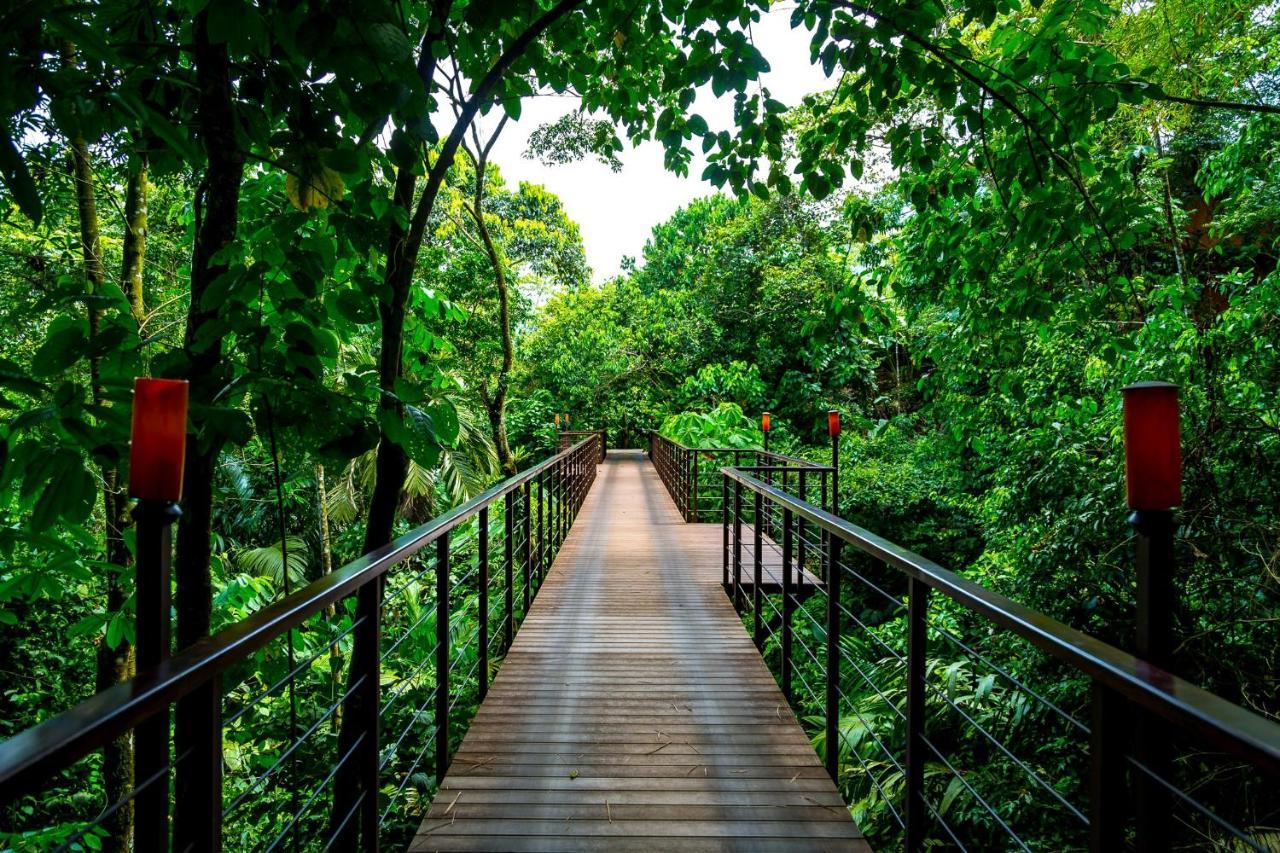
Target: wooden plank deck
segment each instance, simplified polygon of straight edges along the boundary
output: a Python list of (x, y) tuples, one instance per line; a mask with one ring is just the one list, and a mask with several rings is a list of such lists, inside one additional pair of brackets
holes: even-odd
[(860, 851), (869, 849), (721, 587), (720, 526), (683, 523), (651, 465), (640, 451), (612, 451), (471, 727), (410, 850), (501, 850)]

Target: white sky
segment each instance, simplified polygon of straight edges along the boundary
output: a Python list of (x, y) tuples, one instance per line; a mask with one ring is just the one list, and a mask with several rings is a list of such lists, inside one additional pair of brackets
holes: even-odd
[[(577, 99), (565, 97), (534, 97), (525, 100), (519, 122), (509, 123), (496, 144), (492, 157), (510, 187), (521, 181), (541, 184), (561, 198), (569, 216), (580, 225), (588, 261), (598, 282), (617, 273), (624, 254), (638, 258), (652, 227), (665, 220), (679, 207), (716, 189), (699, 178), (706, 164), (698, 145), (686, 179), (664, 170), (661, 144), (652, 141), (621, 152), (622, 170), (616, 173), (595, 159), (559, 166), (548, 166), (523, 157), (530, 134), (539, 126), (554, 120), (577, 108)], [(753, 42), (770, 63), (771, 69), (763, 78), (773, 97), (792, 107), (805, 95), (832, 86), (819, 67), (808, 64), (810, 32), (801, 28), (792, 31), (789, 21), (793, 3), (782, 3), (774, 7), (752, 31)], [(731, 127), (732, 102), (729, 96), (717, 102), (708, 86), (700, 90), (693, 109), (707, 119), (713, 130)], [(497, 120), (492, 115), (486, 125)]]

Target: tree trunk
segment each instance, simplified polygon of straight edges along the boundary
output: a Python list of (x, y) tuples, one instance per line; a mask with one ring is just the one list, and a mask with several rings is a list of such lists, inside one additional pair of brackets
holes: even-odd
[[(393, 203), (404, 211), (414, 211), (407, 230), (393, 224), (389, 238), (383, 293), (379, 306), (382, 341), (379, 364), (381, 396), (379, 407), (382, 417), (400, 417), (399, 405), (391, 393), (402, 370), (404, 320), (413, 274), (429, 220), (445, 176), (470, 125), (507, 69), (550, 25), (586, 0), (561, 0), (512, 42), (473, 91), (428, 172), (426, 183), (415, 209), (413, 198), (417, 180), (409, 168), (401, 168), (397, 175)], [(390, 542), (409, 460), (400, 446), (388, 440), (384, 431), (377, 451), (374, 483), (363, 548), (366, 554)], [(418, 71), (429, 91), (433, 88), (435, 43), (442, 40), (452, 2), (444, 0), (435, 7), (419, 53)], [(359, 782), (352, 770), (336, 776), (330, 830), (336, 832), (359, 796)], [(362, 697), (356, 691), (345, 703), (346, 722), (339, 737), (338, 755), (346, 754), (360, 735), (349, 722), (360, 718)], [(333, 846), (339, 850), (351, 849), (355, 835), (348, 831)], [(369, 653), (358, 637), (353, 645), (353, 659)]]
[[(101, 295), (106, 281), (101, 245), (99, 216), (96, 205), (95, 181), (86, 140), (74, 129), (69, 133), (70, 165), (75, 187), (84, 273), (90, 295)], [(122, 577), (132, 561), (122, 535), (128, 523), (125, 497), (118, 486), (119, 474), (114, 464), (101, 467), (105, 561), (119, 569), (106, 572), (106, 611), (109, 618), (123, 612), (127, 598)], [(104, 797), (108, 806), (127, 797), (133, 786), (134, 768), (131, 738), (127, 735), (107, 744), (103, 751)], [(95, 689), (101, 692), (133, 675), (132, 645), (123, 640), (112, 649), (104, 636), (97, 647)], [(132, 803), (126, 803), (103, 823), (108, 835), (102, 839), (104, 850), (128, 850), (131, 844), (133, 814)], [(91, 398), (96, 406), (106, 406), (101, 379), (101, 356), (93, 356), (89, 360)], [(98, 335), (103, 314), (102, 309), (91, 305), (86, 311), (90, 341)], [(64, 63), (74, 64), (76, 50), (68, 43), (63, 50)]]
[(499, 320), (502, 354), (501, 362), (493, 393), (483, 395), (490, 422), (492, 435), (502, 471), (508, 476), (516, 475), (517, 467), (508, 442), (505, 415), (511, 373), (514, 362), (514, 346), (511, 332), (510, 297), (504, 261), (484, 220), (484, 193), (487, 176), (487, 159), (506, 122), (505, 115), (486, 144), (473, 158), (475, 169), (475, 185), (472, 205), (468, 208), (492, 268), (499, 301)]
[[(329, 574), (333, 568), (330, 527), (327, 515), (327, 491), (324, 465), (316, 464), (315, 469), (317, 488), (318, 518), (320, 534), (320, 550), (321, 576)], [(343, 654), (339, 643), (333, 643), (329, 648), (329, 659), (331, 683), (330, 702), (335, 702), (342, 683)], [(341, 732), (342, 710), (340, 706), (331, 717), (330, 726), (335, 735)], [(326, 616), (331, 624), (336, 624), (337, 616), (336, 605), (332, 604), (325, 609)]]
[[(203, 305), (204, 293), (228, 267), (213, 260), (216, 254), (235, 239), (239, 196), (245, 162), (236, 138), (230, 62), (226, 45), (209, 42), (207, 10), (196, 16), (194, 28), (194, 57), (198, 95), (196, 130), (208, 160), (196, 197), (197, 222), (192, 260), (190, 303), (184, 340), (192, 408), (211, 403), (224, 380), (219, 369), (223, 358), (221, 337), (206, 338), (205, 329), (218, 315)], [(178, 527), (174, 566), (177, 648), (185, 648), (208, 634), (211, 620), (211, 529), (215, 470), (222, 443), (193, 429), (187, 440), (182, 513)], [(197, 747), (204, 735), (196, 721), (205, 713), (198, 694), (178, 703), (174, 719), (175, 755)], [(201, 784), (187, 764), (179, 763), (175, 773), (175, 828), (182, 828), (185, 808), (190, 807)]]
[(144, 260), (148, 228), (149, 163), (147, 154), (140, 147), (130, 156), (130, 168), (125, 203), (125, 225), (121, 285), (130, 305), (130, 311), (139, 327), (139, 336), (146, 337), (146, 314), (143, 287)]

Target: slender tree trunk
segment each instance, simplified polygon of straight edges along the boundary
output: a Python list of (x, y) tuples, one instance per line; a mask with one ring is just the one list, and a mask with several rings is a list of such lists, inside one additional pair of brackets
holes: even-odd
[[(96, 205), (95, 181), (86, 140), (77, 130), (69, 132), (70, 164), (75, 187), (84, 273), (90, 295), (100, 295), (107, 281), (102, 255), (99, 214)], [(103, 465), (101, 470), (106, 562), (115, 567), (106, 573), (106, 613), (113, 616), (122, 612), (127, 598), (123, 576), (131, 561), (123, 533), (128, 523), (125, 497), (118, 485), (119, 475), (115, 465)], [(125, 736), (107, 744), (103, 751), (104, 796), (107, 804), (113, 804), (125, 798), (133, 787), (134, 768), (131, 738)], [(101, 691), (128, 679), (133, 673), (132, 645), (123, 640), (112, 649), (104, 636), (97, 647), (95, 689)], [(102, 841), (105, 850), (128, 850), (131, 844), (133, 811), (131, 803), (126, 803), (106, 820), (104, 826), (108, 834)], [(107, 406), (101, 380), (101, 357), (93, 356), (89, 361), (91, 398), (96, 406)], [(103, 315), (102, 309), (91, 305), (86, 311), (90, 340), (98, 336)], [(64, 63), (75, 64), (75, 47), (66, 43), (63, 50)]]
[[(413, 273), (428, 223), (444, 179), (472, 122), (512, 63), (556, 22), (583, 4), (586, 0), (561, 0), (531, 24), (496, 60), (463, 105), (449, 135), (440, 146), (437, 157), (428, 172), (425, 186), (406, 230), (394, 229), (391, 236), (384, 290), (389, 298), (380, 304), (383, 344), (380, 363), (380, 381), (384, 393), (383, 408), (394, 407), (389, 392), (400, 375), (405, 308)], [(397, 444), (384, 440), (379, 444), (375, 482), (364, 543), (366, 553), (390, 541), (408, 460)], [(408, 193), (402, 193), (401, 180), (397, 179), (396, 202), (412, 199), (412, 189), (416, 181), (410, 176)], [(429, 55), (431, 39), (429, 35), (424, 44), (424, 57)]]
[[(1181, 237), (1175, 223), (1171, 185), (1167, 168), (1163, 168), (1162, 182), (1162, 198), (1167, 227), (1169, 231), (1170, 250), (1173, 254), (1177, 273), (1184, 287), (1189, 286), (1189, 275), (1185, 267), (1185, 263), (1181, 247)], [(1164, 150), (1162, 136), (1158, 125), (1153, 128), (1153, 137), (1158, 158), (1164, 159)]]
[(140, 336), (145, 337), (146, 314), (143, 287), (144, 262), (148, 227), (149, 162), (147, 154), (140, 147), (130, 156), (130, 166), (125, 203), (125, 231), (122, 250), (123, 254), (121, 281), (121, 286), (128, 300), (131, 313), (138, 325)]
[(514, 362), (514, 347), (511, 328), (510, 296), (505, 262), (484, 220), (484, 195), (487, 176), (487, 159), (506, 123), (505, 115), (488, 141), (473, 157), (475, 172), (475, 185), (472, 203), (468, 209), (487, 254), (493, 273), (499, 301), (499, 320), (502, 354), (501, 363), (492, 394), (485, 393), (483, 397), (490, 423), (492, 435), (502, 470), (508, 477), (517, 473), (517, 467), (508, 442), (505, 412), (509, 389), (510, 377)]
[[(184, 342), (192, 408), (211, 402), (224, 381), (219, 372), (223, 357), (221, 337), (209, 337), (205, 330), (218, 314), (202, 304), (208, 287), (228, 269), (224, 263), (214, 263), (214, 256), (235, 239), (244, 160), (237, 141), (230, 62), (226, 45), (209, 42), (207, 10), (196, 16), (194, 27), (194, 57), (198, 94), (196, 130), (208, 160), (196, 197), (197, 224), (192, 259), (190, 298)], [(211, 562), (211, 530), (213, 506), (213, 479), (222, 441), (194, 430), (187, 439), (182, 514), (178, 527), (174, 566), (177, 648), (185, 648), (208, 634), (210, 628), (212, 593)], [(203, 736), (196, 722), (203, 713), (198, 695), (177, 705), (174, 728), (175, 754), (180, 755), (197, 745)], [(201, 784), (182, 762), (175, 769), (175, 828), (183, 827), (183, 814)]]
[[(127, 598), (122, 575), (130, 564), (130, 556), (122, 535), (127, 525), (126, 500), (118, 485), (119, 478), (116, 466), (108, 465), (101, 468), (106, 561), (117, 568), (106, 573), (106, 610), (109, 615), (121, 613)], [(100, 294), (106, 279), (101, 253), (100, 232), (93, 178), (86, 141), (78, 136), (71, 140), (73, 172), (75, 181), (85, 273), (91, 294)], [(103, 771), (106, 801), (110, 804), (127, 797), (133, 785), (133, 761), (131, 739), (127, 735), (105, 746)], [(101, 691), (129, 678), (133, 669), (132, 646), (124, 639), (113, 649), (104, 638), (97, 649), (95, 689)], [(104, 847), (116, 850), (128, 850), (132, 833), (132, 807), (128, 803), (109, 819)], [(99, 357), (90, 358), (91, 397), (96, 405), (104, 405)], [(88, 308), (89, 338), (97, 337), (102, 317), (101, 309)]]
[[(320, 550), (321, 576), (329, 574), (333, 568), (330, 525), (327, 514), (327, 491), (324, 466), (318, 463), (315, 467), (317, 490), (318, 519), (320, 534)], [(329, 658), (331, 685), (330, 690), (330, 702), (335, 701), (342, 684), (343, 654), (339, 643), (333, 643), (329, 649)], [(340, 706), (331, 717), (331, 729), (336, 735), (341, 731), (342, 710)], [(331, 624), (336, 624), (337, 612), (336, 605), (330, 605), (325, 609), (326, 616)]]
[[(470, 125), (508, 68), (550, 25), (586, 0), (561, 0), (511, 43), (482, 79), (460, 113), (429, 171), (422, 194), (414, 207), (416, 177), (403, 167), (397, 175), (393, 203), (406, 212), (413, 211), (407, 230), (393, 225), (389, 238), (383, 293), (379, 306), (382, 342), (379, 360), (380, 416), (400, 417), (399, 404), (391, 394), (402, 371), (404, 324), (413, 275), (428, 223), (445, 176)], [(374, 486), (367, 521), (364, 549), (366, 554), (390, 542), (409, 460), (400, 446), (388, 440), (384, 431), (376, 453)], [(442, 40), (453, 2), (442, 0), (435, 7), (419, 52), (418, 70), (428, 92), (432, 89), (435, 70), (434, 45)], [(330, 830), (335, 832), (359, 796), (359, 781), (351, 771), (339, 773), (333, 784), (334, 794)], [(361, 733), (344, 724), (338, 742), (338, 755), (347, 754)], [(347, 723), (360, 717), (362, 697), (356, 692), (346, 702)], [(354, 837), (349, 834), (335, 843), (335, 849), (350, 849)], [(356, 639), (353, 658), (369, 653)]]

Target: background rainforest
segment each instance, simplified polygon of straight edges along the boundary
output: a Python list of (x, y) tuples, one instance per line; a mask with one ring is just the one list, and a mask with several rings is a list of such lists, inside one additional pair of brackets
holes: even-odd
[[(756, 412), (773, 411), (775, 449), (824, 460), (825, 409), (845, 416), (840, 512), (846, 517), (1064, 622), (1126, 647), (1134, 602), (1123, 500), (1119, 388), (1153, 376), (1181, 384), (1186, 481), (1180, 547), (1177, 673), (1266, 716), (1280, 716), (1280, 273), (1280, 16), (1270, 0), (1156, 0), (1114, 6), (1097, 0), (794, 3), (793, 26), (806, 28), (831, 89), (787, 106), (757, 84), (764, 62), (749, 36), (763, 3), (530, 3), (177, 0), (162, 3), (8, 4), (0, 22), (0, 590), (0, 738), (27, 727), (132, 674), (131, 525), (122, 491), (133, 376), (182, 376), (193, 383), (186, 499), (177, 539), (176, 638), (180, 646), (229, 624), (547, 455), (555, 447), (554, 412), (608, 432), (611, 446), (639, 446), (673, 414), (670, 429), (689, 442), (753, 443)], [(654, 228), (643, 253), (614, 278), (593, 282), (578, 229), (550, 187), (508, 183), (489, 152), (525, 98), (555, 90), (580, 97), (583, 110), (537, 132), (527, 155), (558, 162), (615, 157), (625, 140), (658, 139), (676, 172), (703, 151), (708, 193)], [(59, 789), (0, 812), (0, 848), (51, 849), (128, 787), (128, 743), (67, 773)], [(251, 776), (277, 760), (293, 695), (282, 694), (226, 732), (229, 767)], [(317, 660), (301, 712), (308, 720), (328, 706), (344, 678), (342, 648)], [(735, 100), (733, 126), (712, 127), (691, 109), (695, 87)], [(238, 828), (248, 847), (263, 843), (279, 788), (265, 790)], [(850, 767), (847, 794), (871, 836), (883, 804)], [(262, 655), (239, 689), (272, 683), (289, 668), (280, 653)], [(942, 807), (980, 839), (984, 817), (955, 790)], [(422, 774), (398, 807), (407, 826), (433, 783)], [(1260, 838), (1276, 839), (1277, 813), (1248, 795)], [(77, 843), (118, 847), (128, 830), (124, 819)], [(1023, 791), (1005, 790), (1009, 816), (1034, 822)], [(976, 713), (991, 711), (978, 678), (960, 682)], [(1067, 846), (1047, 819), (1033, 830), (1043, 850)], [(1054, 737), (1029, 717), (1019, 741)], [(1053, 696), (1079, 704), (1068, 683)]]

